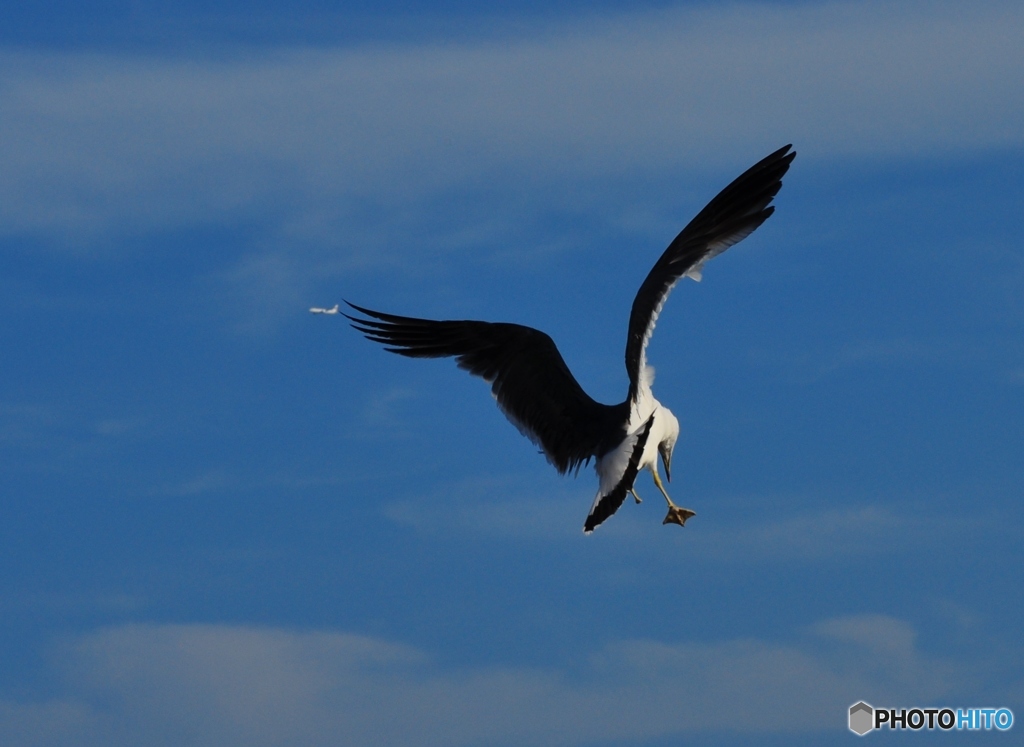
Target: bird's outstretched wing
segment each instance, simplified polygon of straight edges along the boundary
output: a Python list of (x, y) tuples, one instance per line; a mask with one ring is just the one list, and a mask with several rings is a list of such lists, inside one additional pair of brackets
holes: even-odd
[(569, 370), (551, 338), (545, 333), (523, 325), (477, 321), (437, 321), (399, 316), (378, 312), (349, 303), (352, 308), (367, 318), (348, 316), (354, 328), (371, 340), (385, 345), (388, 351), (404, 356), (424, 358), (455, 357), (460, 367), (486, 380), (502, 412), (525, 435), (541, 448), (551, 463), (562, 473), (577, 469), (591, 457), (601, 455), (617, 445), (625, 435), (623, 427), (626, 420), (624, 405), (608, 406), (596, 402), (584, 392)]
[(626, 366), (630, 381), (628, 402), (635, 402), (645, 377), (645, 351), (662, 307), (674, 285), (685, 275), (700, 281), (702, 267), (707, 261), (747, 237), (774, 212), (771, 202), (782, 186), (781, 180), (796, 155), (788, 144), (758, 162), (721, 191), (672, 241), (644, 280), (633, 302), (629, 323), (626, 351)]

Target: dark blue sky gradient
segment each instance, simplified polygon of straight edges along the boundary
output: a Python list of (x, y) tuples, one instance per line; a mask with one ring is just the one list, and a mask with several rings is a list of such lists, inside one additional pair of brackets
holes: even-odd
[(0, 33), (0, 43), (14, 47), (145, 51), (213, 51), (222, 46), (281, 44), (316, 45), (403, 39), (471, 36), (475, 37), (529, 30), (546, 23), (563, 23), (574, 18), (600, 17), (608, 14), (686, 6), (695, 8), (711, 4), (706, 0), (677, 3), (660, 0), (639, 0), (631, 3), (620, 0), (552, 0), (548, 2), (505, 0), (483, 3), (460, 0), (347, 0), (343, 2), (281, 2), (277, 0), (198, 2), (98, 2), (85, 5), (75, 2), (45, 0), (9, 10)]
[[(1008, 706), (1024, 717), (1021, 489), (1024, 485), (1024, 253), (1024, 152), (1019, 141), (846, 151), (810, 137), (803, 145), (766, 225), (673, 291), (650, 346), (657, 395), (682, 422), (670, 490), (699, 513), (684, 530), (660, 526), (664, 508), (648, 476), (637, 482), (643, 505), (627, 504), (591, 537), (579, 531), (597, 483), (589, 466), (576, 478), (558, 476), (495, 408), (486, 386), (445, 361), (414, 361), (388, 355), (334, 318), (306, 312), (344, 299), (401, 314), (521, 322), (550, 333), (585, 390), (607, 403), (623, 398), (625, 325), (635, 290), (668, 241), (721, 187), (779, 143), (741, 143), (693, 165), (654, 167), (642, 155), (615, 168), (552, 162), (547, 140), (494, 140), (512, 155), (476, 168), (460, 144), (436, 162), (469, 161), (466, 174), (433, 184), (384, 164), (379, 185), (323, 186), (328, 214), (302, 211), (310, 190), (282, 138), (274, 188), (224, 210), (185, 206), (180, 188), (156, 183), (153, 202), (111, 190), (102, 170), (80, 183), (119, 203), (75, 222), (59, 212), (61, 184), (29, 200), (38, 184), (19, 172), (0, 188), (55, 218), (51, 225), (3, 212), (0, 219), (0, 614), (0, 741), (6, 744), (176, 743), (202, 744), (373, 743), (337, 692), (372, 691), (380, 676), (414, 714), (416, 685), (438, 681), (437, 709), (471, 731), (457, 738), (427, 722), (401, 744), (748, 744), (818, 744), (847, 736), (844, 708), (861, 697), (886, 706)], [(485, 37), (492, 16), (512, 35), (631, 10), (625, 3), (372, 3), (218, 4), (46, 3), (18, 12), (0, 31), (0, 46), (65, 60), (84, 50), (159, 62), (163, 54), (205, 65), (209, 49), (242, 44), (269, 58), (282, 47), (438, 43)], [(683, 720), (646, 728), (640, 706), (627, 702), (608, 740), (560, 728), (571, 712), (487, 711), (453, 694), (460, 679), (506, 672), (513, 683), (546, 676), (552, 704), (564, 688), (588, 704), (607, 688), (694, 687), (713, 693), (703, 711), (737, 702), (752, 712), (788, 692), (790, 670), (821, 690), (824, 706), (811, 706), (795, 687), (793, 727), (709, 727)], [(252, 631), (302, 647), (309, 632), (347, 635), (420, 652), (421, 670), (393, 676), (385, 655), (371, 652), (368, 678), (309, 654), (323, 667), (304, 679), (303, 653), (267, 668), (240, 642)], [(243, 647), (223, 661), (213, 648), (164, 667), (159, 641), (212, 630)], [(320, 729), (320, 742), (293, 728), (281, 699), (257, 699), (276, 684), (324, 706), (302, 718)], [(253, 681), (251, 696), (267, 727), (254, 743), (228, 704)], [(200, 203), (231, 158), (194, 174), (191, 153), (173, 153)], [(635, 673), (608, 653), (637, 640), (669, 651)], [(144, 218), (123, 231), (109, 216), (136, 213), (167, 204), (172, 219)], [(160, 131), (126, 117), (151, 144), (154, 173), (163, 173)], [(370, 698), (358, 715), (385, 724), (390, 704)], [(209, 706), (178, 695), (219, 686)], [(493, 733), (471, 725), (508, 716), (508, 725)], [(343, 30), (322, 28), (324, 17), (352, 23)]]

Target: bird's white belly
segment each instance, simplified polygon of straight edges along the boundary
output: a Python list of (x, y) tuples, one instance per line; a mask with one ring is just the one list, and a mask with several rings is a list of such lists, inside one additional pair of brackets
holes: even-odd
[(595, 468), (600, 482), (597, 496), (608, 494), (620, 481), (628, 466), (635, 444), (635, 434), (641, 430), (653, 413), (655, 417), (637, 470), (656, 469), (656, 461), (658, 457), (658, 446), (664, 434), (664, 425), (656, 415), (660, 405), (653, 398), (634, 409), (627, 427), (627, 438), (613, 450), (596, 461)]
[(634, 434), (643, 428), (652, 414), (654, 418), (638, 468), (639, 470), (655, 468), (658, 455), (658, 446), (664, 438), (667, 432), (667, 422), (665, 417), (659, 417), (659, 411), (663, 409), (658, 401), (652, 397), (642, 397), (637, 406), (633, 409), (627, 429), (628, 434)]
[(598, 497), (609, 494), (619, 482), (626, 472), (636, 439), (627, 438), (618, 446), (596, 461), (595, 470), (599, 478)]

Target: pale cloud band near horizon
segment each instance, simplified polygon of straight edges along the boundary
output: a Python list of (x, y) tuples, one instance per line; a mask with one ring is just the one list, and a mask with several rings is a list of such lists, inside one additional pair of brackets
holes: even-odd
[(504, 38), (419, 41), (323, 49), (275, 48), (208, 57), (11, 50), (0, 53), (0, 234), (28, 236), (59, 245), (235, 219), (254, 214), (275, 224), (273, 231), (324, 242), (346, 199), (419, 199), (447, 188), (501, 175), (508, 179), (552, 182), (741, 164), (785, 142), (796, 142), (804, 159), (958, 156), (1024, 144), (1024, 55), (1017, 31), (1024, 26), (1024, 8), (1014, 3), (864, 3), (771, 6), (741, 4), (589, 18)]
[(699, 732), (792, 733), (842, 730), (848, 704), (860, 698), (930, 700), (954, 692), (951, 664), (920, 652), (909, 623), (883, 615), (861, 615), (823, 621), (786, 642), (741, 639), (702, 643), (674, 643), (633, 639), (610, 644), (568, 670), (488, 665), (453, 667), (407, 645), (349, 633), (219, 625), (122, 625), (74, 636), (52, 650), (52, 670), (64, 694), (45, 701), (0, 702), (0, 738), (15, 744), (111, 744), (259, 746), (301, 743), (307, 745), (467, 745), (471, 744), (574, 745), (618, 739), (628, 741)]

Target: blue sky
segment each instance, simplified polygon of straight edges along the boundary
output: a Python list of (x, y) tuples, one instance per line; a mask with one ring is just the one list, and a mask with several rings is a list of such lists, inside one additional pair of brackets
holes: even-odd
[[(0, 739), (4, 745), (660, 745), (817, 744), (847, 739), (845, 709), (860, 698), (879, 706), (1004, 706), (1024, 715), (1022, 444), (1024, 437), (1024, 128), (1024, 10), (1012, 2), (515, 3), (264, 3), (46, 3), (6, 11), (0, 34), (0, 440)], [(649, 349), (657, 395), (682, 422), (670, 489), (699, 515), (683, 529), (661, 526), (663, 508), (648, 477), (637, 482), (641, 496), (588, 538), (580, 530), (597, 483), (591, 470), (560, 478), (495, 408), (486, 386), (445, 362), (390, 357), (335, 318), (307, 314), (344, 299), (401, 314), (523, 322), (550, 333), (585, 389), (605, 403), (623, 399), (625, 326), (634, 292), (669, 240), (715, 193), (754, 161), (790, 141), (799, 153), (767, 224), (673, 293)]]

